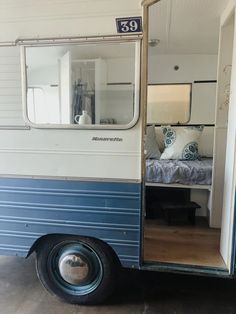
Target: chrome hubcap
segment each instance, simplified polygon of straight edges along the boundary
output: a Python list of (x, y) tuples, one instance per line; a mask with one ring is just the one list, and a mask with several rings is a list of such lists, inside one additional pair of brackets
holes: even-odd
[(59, 260), (59, 270), (60, 274), (63, 279), (64, 280), (70, 284), (75, 285), (80, 285), (84, 283), (85, 283), (89, 276), (89, 265), (87, 259), (81, 255), (77, 253), (70, 253), (70, 254), (62, 256)]

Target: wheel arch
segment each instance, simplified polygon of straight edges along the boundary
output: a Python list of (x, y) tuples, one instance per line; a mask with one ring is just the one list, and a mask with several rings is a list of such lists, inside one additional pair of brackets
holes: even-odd
[(35, 241), (29, 250), (27, 255), (26, 258), (28, 258), (33, 252), (37, 252), (37, 251), (43, 244), (43, 243), (49, 239), (54, 238), (62, 238), (66, 236), (67, 237), (73, 237), (77, 236), (79, 238), (87, 238), (92, 239), (100, 243), (112, 253), (116, 259), (118, 264), (121, 266), (121, 263), (119, 258), (117, 254), (113, 248), (106, 242), (100, 239), (93, 237), (87, 236), (83, 236), (76, 234), (68, 234), (52, 233), (54, 234), (49, 234), (41, 236), (41, 237), (36, 240)]

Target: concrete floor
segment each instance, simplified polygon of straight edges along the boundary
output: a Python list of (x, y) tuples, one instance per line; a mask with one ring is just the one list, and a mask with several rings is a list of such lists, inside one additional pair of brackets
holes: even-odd
[(125, 285), (104, 305), (90, 307), (71, 305), (66, 304), (49, 295), (42, 287), (36, 277), (33, 258), (26, 260), (15, 257), (0, 257), (0, 314), (77, 314), (81, 313), (88, 314), (93, 313), (100, 314), (112, 313), (147, 314), (155, 313), (158, 314), (218, 314), (232, 314), (236, 313), (236, 281), (230, 280), (198, 277), (135, 271), (124, 271), (122, 275), (122, 281)]

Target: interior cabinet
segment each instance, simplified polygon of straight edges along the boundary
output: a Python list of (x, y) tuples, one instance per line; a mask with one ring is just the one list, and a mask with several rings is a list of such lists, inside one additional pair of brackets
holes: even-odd
[(199, 83), (193, 83), (192, 86), (192, 94), (191, 115), (190, 124), (215, 124), (215, 119), (216, 97), (216, 82), (203, 82)]

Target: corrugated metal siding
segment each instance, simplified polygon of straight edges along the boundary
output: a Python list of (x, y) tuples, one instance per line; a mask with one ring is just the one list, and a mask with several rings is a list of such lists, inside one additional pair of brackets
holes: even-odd
[(0, 179), (0, 254), (26, 256), (33, 243), (41, 236), (54, 233), (75, 234), (94, 237), (101, 239), (111, 245), (120, 258), (122, 265), (126, 267), (139, 267), (140, 241), (141, 186), (141, 184), (123, 183), (88, 182), (59, 180), (29, 179)]
[(22, 106), (21, 83), (20, 57), (20, 51), (19, 47), (1, 47), (0, 50), (0, 126), (22, 126), (25, 124), (23, 120)]

